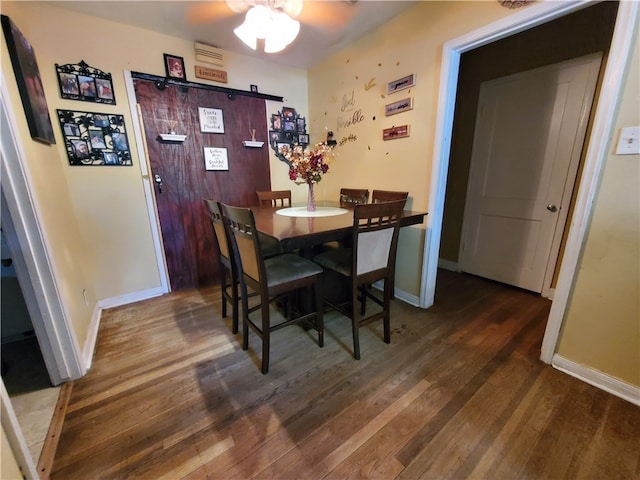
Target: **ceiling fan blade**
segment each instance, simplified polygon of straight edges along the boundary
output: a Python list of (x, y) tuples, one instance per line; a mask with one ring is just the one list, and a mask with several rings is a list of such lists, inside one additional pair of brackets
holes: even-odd
[(199, 24), (221, 20), (237, 15), (239, 14), (233, 11), (227, 4), (225, 1), (211, 1), (207, 2), (193, 2), (194, 4), (188, 9), (187, 20), (189, 24)]
[(355, 2), (341, 1), (330, 1), (306, 0), (300, 14), (297, 18), (300, 22), (322, 28), (329, 29), (337, 28), (348, 24), (356, 14)]

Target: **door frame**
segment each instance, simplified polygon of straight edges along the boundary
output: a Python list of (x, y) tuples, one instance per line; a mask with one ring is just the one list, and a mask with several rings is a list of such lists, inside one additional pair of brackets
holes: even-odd
[[(602, 80), (602, 87), (595, 101), (597, 105), (590, 134), (585, 140), (588, 144), (574, 212), (571, 221), (569, 233), (542, 345), (540, 359), (546, 363), (551, 363), (577, 271), (593, 210), (593, 203), (613, 134), (614, 122), (629, 62), (631, 56), (640, 7), (639, 2), (619, 2), (618, 10), (611, 45)], [(445, 43), (443, 47), (438, 104), (435, 129), (433, 162), (430, 176), (429, 199), (430, 212), (427, 217), (423, 265), (421, 279), (420, 306), (425, 309), (434, 303), (436, 281), (446, 187), (460, 60), (462, 53), (556, 19), (591, 5), (593, 1), (581, 0), (574, 2), (547, 2), (535, 3), (509, 16)]]
[(81, 378), (86, 372), (87, 367), (83, 363), (80, 349), (74, 332), (71, 328), (71, 321), (61, 298), (54, 273), (55, 268), (40, 226), (37, 207), (34, 203), (31, 194), (31, 181), (27, 172), (23, 169), (25, 155), (18, 141), (17, 128), (13, 120), (16, 116), (7, 100), (9, 96), (2, 73), (0, 73), (1, 151), (0, 157), (1, 167), (1, 204), (2, 226), (6, 228), (6, 239), (13, 258), (17, 276), (50, 379), (55, 386), (65, 381)]
[(142, 117), (137, 100), (134, 81), (130, 70), (124, 70), (124, 77), (131, 117), (133, 121), (133, 128), (137, 151), (141, 153), (140, 169), (147, 210), (149, 218), (156, 261), (160, 278), (161, 287), (161, 293), (167, 293), (171, 290), (170, 286), (168, 268), (166, 263), (165, 252), (160, 226), (160, 222), (155, 199), (155, 190), (150, 175), (151, 170), (147, 147), (147, 141), (142, 122)]
[[(585, 84), (585, 90), (593, 93), (589, 96), (583, 96), (579, 117), (576, 122), (575, 135), (572, 140), (573, 146), (567, 167), (561, 196), (558, 204), (559, 208), (555, 220), (552, 237), (545, 263), (541, 289), (541, 296), (552, 300), (555, 289), (552, 285), (553, 278), (559, 255), (561, 243), (568, 218), (569, 206), (576, 180), (583, 147), (587, 140), (586, 133), (596, 91), (599, 74), (603, 56), (602, 52), (597, 52), (506, 75), (498, 78), (483, 81), (480, 87), (480, 96), (484, 95), (482, 85), (489, 84), (494, 85), (507, 79), (520, 79), (532, 73), (545, 72), (551, 70), (556, 72), (561, 69), (588, 65)], [(464, 216), (458, 258), (458, 263), (461, 270), (465, 271), (463, 267), (463, 244), (469, 240), (469, 230), (467, 210), (474, 203), (468, 201), (471, 188), (475, 181), (471, 172), (474, 167), (475, 157), (476, 133), (474, 133), (474, 146), (471, 163), (469, 169), (469, 182), (466, 195)], [(479, 116), (477, 110), (475, 132), (478, 132)]]

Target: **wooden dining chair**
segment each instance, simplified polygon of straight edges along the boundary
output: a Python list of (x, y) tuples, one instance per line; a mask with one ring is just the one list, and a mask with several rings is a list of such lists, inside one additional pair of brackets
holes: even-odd
[[(230, 233), (223, 219), (220, 203), (211, 199), (203, 199), (213, 228), (214, 238), (219, 255), (220, 268), (218, 272), (221, 292), (222, 310), (222, 317), (227, 318), (227, 304), (231, 303), (232, 313), (232, 330), (234, 334), (238, 333), (239, 318), (238, 311), (240, 298), (238, 292), (239, 281), (237, 265), (232, 253)], [(279, 241), (272, 237), (259, 233), (261, 249), (264, 258), (269, 258), (282, 253)]]
[(222, 317), (227, 318), (227, 302), (231, 303), (232, 311), (232, 331), (235, 335), (238, 331), (238, 307), (239, 303), (238, 286), (238, 276), (236, 264), (233, 259), (228, 229), (226, 228), (219, 203), (215, 200), (205, 199), (204, 201), (212, 224), (216, 246), (219, 253), (219, 264), (220, 262), (219, 276), (222, 306)]
[(377, 190), (372, 191), (371, 199), (372, 203), (377, 203), (391, 201), (402, 200), (406, 200), (408, 197), (408, 192), (395, 191)]
[(340, 191), (340, 201), (341, 205), (366, 204), (369, 198), (369, 189), (360, 189), (342, 188)]
[[(392, 295), (392, 283), (390, 279), (394, 277), (398, 235), (404, 200), (354, 206), (352, 234), (352, 247), (326, 251), (314, 257), (313, 261), (321, 265), (326, 272), (333, 272), (349, 282), (349, 298), (333, 300), (325, 298), (325, 303), (351, 319), (353, 335), (354, 357), (360, 360), (359, 328), (361, 324), (379, 319), (383, 319), (384, 343), (390, 343), (390, 306)], [(382, 308), (366, 317), (360, 311), (358, 307), (359, 294), (365, 295)], [(379, 280), (384, 280), (384, 288), (382, 298), (363, 287)]]
[[(408, 197), (408, 192), (380, 190), (373, 190), (371, 196), (371, 203), (378, 203), (392, 201), (405, 200), (405, 205)], [(367, 295), (363, 293), (361, 296), (361, 315), (364, 315), (366, 308), (366, 301)], [(391, 286), (391, 291), (392, 299), (396, 296), (394, 295), (395, 285), (395, 278), (390, 278)], [(371, 285), (361, 287), (364, 289), (370, 289)]]
[[(273, 331), (295, 323), (307, 323), (318, 332), (318, 343), (321, 348), (324, 344), (323, 305), (322, 298), (322, 267), (298, 255), (286, 253), (265, 259), (263, 255), (252, 209), (230, 206), (222, 203), (221, 208), (224, 217), (227, 221), (235, 256), (237, 260), (241, 290), (241, 298), (243, 309), (242, 323), (243, 335), (243, 349), (247, 351), (249, 344), (249, 329), (253, 329), (262, 341), (262, 373), (266, 374), (269, 369), (270, 347), (270, 336)], [(312, 286), (314, 293), (315, 310), (302, 315), (291, 308), (283, 320), (273, 325), (271, 321), (270, 304), (288, 294)], [(258, 293), (260, 300), (256, 305), (249, 306), (248, 288)], [(260, 319), (252, 318), (251, 314), (260, 310)]]
[(291, 190), (280, 190), (278, 191), (258, 191), (256, 192), (260, 207), (291, 207)]

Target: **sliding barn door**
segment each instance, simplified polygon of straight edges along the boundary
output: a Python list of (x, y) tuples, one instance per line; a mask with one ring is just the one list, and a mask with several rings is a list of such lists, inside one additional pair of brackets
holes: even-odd
[[(192, 88), (170, 85), (161, 90), (152, 81), (135, 79), (135, 88), (143, 119), (151, 170), (150, 175), (155, 188), (155, 195), (171, 288), (177, 290), (207, 285), (217, 281), (218, 263), (212, 229), (203, 202), (204, 198), (214, 199), (237, 206), (248, 206), (256, 203), (255, 190), (270, 190), (270, 179), (265, 100), (237, 95), (229, 98), (227, 94), (199, 88)], [(221, 110), (224, 133), (202, 133), (199, 118), (199, 107)], [(225, 150), (229, 170), (206, 170), (205, 165), (205, 146)], [(160, 134), (168, 133), (173, 121), (175, 133), (187, 136), (185, 141), (180, 143), (162, 141)], [(256, 140), (266, 142), (262, 148), (246, 148), (241, 141), (251, 139), (250, 129), (256, 129)]]

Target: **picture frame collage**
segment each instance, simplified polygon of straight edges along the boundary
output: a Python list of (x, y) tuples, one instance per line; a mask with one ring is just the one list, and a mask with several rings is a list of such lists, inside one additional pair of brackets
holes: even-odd
[(70, 165), (96, 166), (132, 166), (132, 161), (129, 144), (129, 140), (124, 121), (124, 115), (90, 112), (63, 110), (58, 109), (57, 112), (66, 147), (67, 154)]
[[(416, 74), (411, 74), (387, 83), (387, 95), (392, 94), (409, 88), (415, 86), (416, 82)], [(413, 97), (407, 97), (392, 103), (385, 105), (385, 116), (389, 116), (405, 112), (413, 109)], [(383, 130), (383, 140), (388, 140), (407, 137), (410, 135), (410, 130), (409, 125), (402, 125), (400, 126), (395, 126)]]
[(116, 103), (111, 74), (91, 66), (82, 60), (79, 64), (67, 64), (63, 65), (55, 64), (61, 98), (66, 99), (104, 104), (115, 105)]
[(306, 118), (299, 115), (293, 107), (283, 107), (281, 111), (271, 116), (271, 128), (269, 131), (269, 140), (271, 148), (278, 154), (281, 146), (287, 146), (292, 147), (297, 144), (305, 147), (310, 144), (309, 135), (306, 130), (307, 126), (306, 122)]

